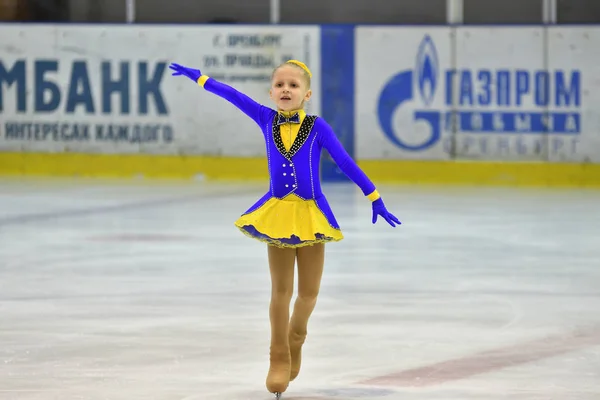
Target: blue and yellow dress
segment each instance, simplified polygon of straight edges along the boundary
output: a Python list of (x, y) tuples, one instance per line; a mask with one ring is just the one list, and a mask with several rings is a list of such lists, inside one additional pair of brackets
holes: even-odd
[(377, 200), (379, 195), (374, 185), (347, 153), (326, 120), (313, 115), (308, 115), (302, 110), (287, 112), (278, 112), (255, 101), (246, 95), (223, 83), (204, 75), (199, 78), (198, 83), (208, 91), (226, 99), (257, 123), (263, 134), (265, 141), (270, 183), (270, 190), (246, 211), (234, 224), (243, 232), (250, 237), (278, 247), (298, 247), (327, 242), (343, 240), (343, 235), (328, 202), (321, 189), (319, 170), (322, 149), (327, 150), (334, 161), (347, 176), (354, 181), (371, 201)]

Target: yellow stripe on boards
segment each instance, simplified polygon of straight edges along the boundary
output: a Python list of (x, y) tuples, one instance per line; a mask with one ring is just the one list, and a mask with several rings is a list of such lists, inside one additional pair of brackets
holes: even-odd
[(193, 178), (200, 176), (211, 179), (268, 180), (268, 171), (266, 158), (239, 158), (229, 157), (195, 156), (102, 154), (62, 153), (0, 153), (0, 174), (7, 175), (57, 176), (64, 177), (68, 176), (125, 178), (141, 176), (151, 178), (173, 178), (180, 179)]
[(390, 183), (462, 185), (527, 186), (546, 186), (585, 187), (600, 187), (600, 164), (591, 164), (506, 162), (456, 161), (403, 161), (362, 160), (357, 163), (372, 180), (378, 184), (383, 182)]
[[(134, 177), (186, 179), (202, 176), (208, 179), (244, 180), (268, 180), (267, 159), (262, 157), (253, 158), (231, 157), (118, 154), (50, 153), (0, 153), (0, 175), (9, 176), (19, 175), (61, 177), (71, 176), (125, 178)], [(381, 183), (463, 185), (536, 186), (600, 187), (600, 164), (545, 163), (458, 161), (362, 160), (357, 163), (373, 181), (377, 185)]]

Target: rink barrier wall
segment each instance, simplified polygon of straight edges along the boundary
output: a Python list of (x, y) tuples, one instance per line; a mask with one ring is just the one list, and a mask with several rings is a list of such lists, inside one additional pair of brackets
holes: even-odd
[[(69, 153), (0, 153), (0, 172), (5, 176), (130, 178), (175, 179), (198, 179), (265, 182), (268, 177), (268, 172), (264, 158), (245, 158), (194, 156), (99, 154)], [(405, 161), (359, 160), (358, 164), (377, 184), (388, 183), (446, 185), (536, 186), (571, 187), (593, 187), (600, 188), (600, 164), (494, 162), (446, 161)]]
[[(208, 75), (218, 77), (264, 103), (270, 103), (266, 87), (273, 64), (291, 57), (305, 60), (314, 72), (313, 86), (316, 90), (308, 110), (321, 115), (332, 125), (344, 147), (375, 182), (495, 185), (600, 186), (600, 120), (595, 106), (600, 103), (600, 82), (595, 77), (600, 54), (594, 50), (600, 42), (599, 26), (450, 27), (446, 26), (372, 26), (326, 25), (288, 26), (34, 25), (0, 24), (0, 34), (13, 45), (0, 50), (0, 174), (9, 175), (233, 179), (262, 180), (268, 178), (263, 141), (253, 122), (226, 103), (183, 80), (170, 77), (167, 65), (171, 60), (201, 68)], [(321, 168), (324, 182), (348, 180), (326, 154)], [(57, 120), (64, 124), (70, 137), (51, 125)], [(38, 132), (26, 131), (25, 124), (40, 123)], [(85, 43), (95, 42), (95, 51), (87, 51)], [(100, 49), (111, 48), (110, 55)]]
[(0, 154), (0, 174), (7, 176), (65, 177), (108, 178), (196, 179), (226, 180), (265, 181), (268, 177), (268, 170), (264, 159), (259, 157), (253, 158), (248, 157), (242, 158), (211, 156), (181, 156), (149, 154), (101, 154), (79, 153), (25, 153), (9, 152)]

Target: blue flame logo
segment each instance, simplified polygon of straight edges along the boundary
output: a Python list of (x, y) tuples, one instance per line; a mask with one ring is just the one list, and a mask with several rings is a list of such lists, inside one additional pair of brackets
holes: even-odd
[(404, 142), (401, 136), (395, 130), (393, 125), (394, 115), (403, 104), (414, 101), (418, 91), (424, 103), (428, 106), (433, 100), (438, 82), (439, 66), (438, 57), (434, 43), (430, 36), (426, 35), (420, 45), (416, 59), (416, 70), (404, 70), (391, 77), (383, 87), (379, 97), (377, 113), (380, 126), (387, 138), (399, 148), (411, 151), (425, 150), (439, 140), (441, 133), (441, 115), (440, 110), (414, 111), (414, 121), (421, 121), (430, 126), (430, 137), (423, 143), (414, 145)]
[(416, 61), (417, 65), (416, 68), (417, 76), (415, 76), (421, 97), (426, 105), (430, 105), (434, 97), (438, 80), (439, 68), (438, 55), (433, 41), (429, 35), (426, 35), (420, 45), (418, 51)]

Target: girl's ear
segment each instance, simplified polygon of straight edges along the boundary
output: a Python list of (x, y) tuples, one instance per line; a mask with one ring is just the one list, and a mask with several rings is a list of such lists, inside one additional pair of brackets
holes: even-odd
[(312, 90), (309, 89), (306, 94), (304, 99), (306, 100), (304, 101), (308, 101), (312, 95)]

